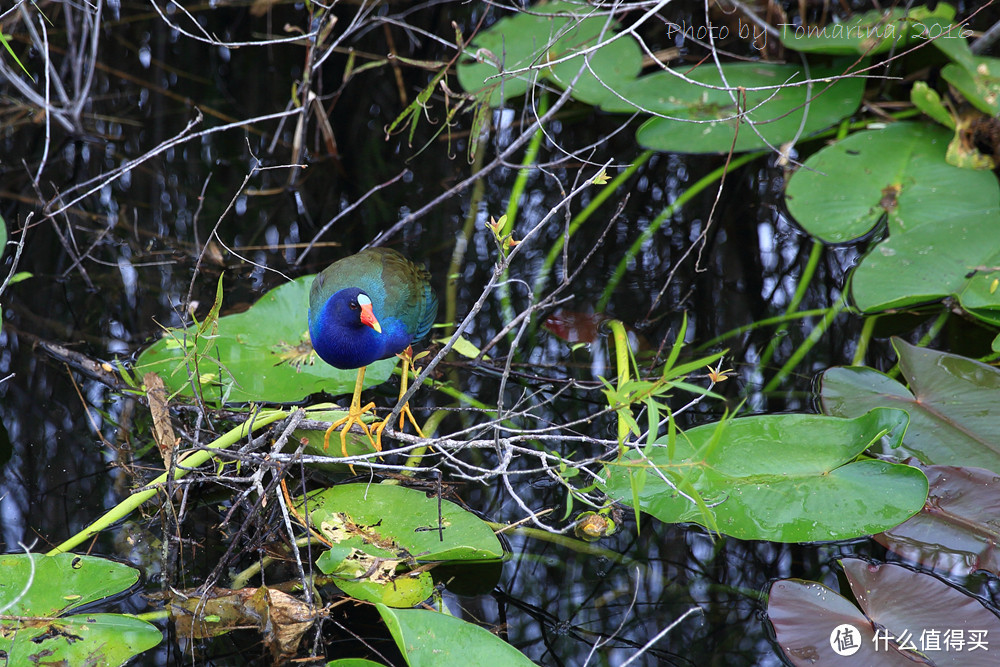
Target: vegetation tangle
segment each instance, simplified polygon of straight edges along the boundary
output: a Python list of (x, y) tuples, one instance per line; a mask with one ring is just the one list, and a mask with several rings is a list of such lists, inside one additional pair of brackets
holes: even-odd
[[(10, 494), (0, 566), (0, 664), (325, 664), (329, 665), (842, 664), (996, 664), (1000, 633), (996, 607), (1000, 494), (1000, 183), (1000, 59), (988, 57), (1000, 14), (990, 4), (963, 17), (947, 3), (829, 14), (830, 6), (713, 4), (703, 15), (675, 16), (672, 3), (555, 1), (531, 5), (253, 2), (250, 6), (20, 2), (0, 12), (3, 248), (4, 423), (2, 495)], [(366, 355), (324, 339), (319, 362), (308, 332), (348, 330), (321, 309), (356, 278), (350, 261), (312, 285), (322, 268), (367, 246), (398, 247), (417, 262), (352, 292), (337, 304), (365, 311), (367, 341), (385, 328), (405, 343)], [(32, 443), (18, 402), (28, 358), (74, 384), (78, 430)], [(76, 464), (91, 472), (59, 484), (90, 498), (60, 519), (45, 516), (16, 482), (44, 450), (47, 466)], [(774, 554), (774, 566), (749, 585), (730, 573), (736, 554)], [(742, 268), (746, 238), (773, 248)], [(360, 389), (372, 396), (379, 415), (360, 409)], [(393, 357), (413, 339), (412, 367)]]

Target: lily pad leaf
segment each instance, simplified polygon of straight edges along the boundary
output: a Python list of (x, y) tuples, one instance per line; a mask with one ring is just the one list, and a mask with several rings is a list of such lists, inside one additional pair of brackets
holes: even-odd
[[(804, 414), (754, 416), (697, 427), (676, 438), (672, 456), (667, 438), (661, 438), (652, 446), (628, 452), (620, 461), (606, 465), (607, 483), (605, 489), (609, 496), (629, 506), (638, 501), (638, 508), (665, 522), (696, 522), (737, 538), (789, 542), (848, 539), (884, 531), (901, 523), (921, 509), (927, 494), (927, 479), (916, 468), (874, 460), (858, 460), (859, 455), (880, 440), (890, 447), (899, 444), (908, 421), (903, 411), (878, 409), (851, 420)], [(687, 499), (674, 489), (686, 491)], [(691, 502), (700, 497), (705, 504)]]
[(531, 667), (535, 664), (515, 648), (484, 628), (444, 613), (420, 609), (395, 609), (379, 604), (377, 608), (409, 667), (437, 667), (441, 665), (462, 665), (466, 667), (494, 667), (501, 664), (507, 667)]
[(792, 664), (826, 667), (848, 664), (887, 666), (891, 667), (917, 664), (987, 666), (995, 664), (996, 659), (991, 650), (991, 638), (1000, 633), (1000, 619), (976, 599), (931, 576), (894, 564), (874, 564), (858, 559), (844, 559), (840, 562), (861, 611), (840, 595), (819, 583), (790, 579), (775, 581), (770, 590), (767, 610), (779, 644)]
[(342, 580), (344, 593), (366, 600), (399, 606), (414, 606), (433, 593), (433, 582), (428, 574), (412, 572), (419, 563), (450, 561), (474, 562), (495, 561), (503, 558), (503, 548), (492, 529), (479, 518), (450, 501), (429, 497), (423, 492), (394, 485), (346, 484), (325, 489), (297, 503), (298, 510), (308, 512), (311, 525), (331, 546), (316, 562), (321, 570)]
[(161, 631), (148, 622), (121, 614), (95, 613), (63, 616), (67, 611), (125, 591), (138, 582), (139, 574), (135, 567), (97, 557), (66, 553), (53, 556), (37, 554), (0, 554), (0, 608), (5, 616), (0, 622), (0, 656), (4, 656), (4, 664), (17, 665), (52, 664), (84, 665), (88, 664), (123, 665), (137, 655), (159, 644), (162, 639)]
[(918, 562), (939, 572), (947, 572), (955, 576), (965, 576), (980, 570), (1000, 575), (1000, 527), (997, 522), (1000, 511), (1000, 476), (991, 471), (980, 468), (948, 466), (921, 467), (929, 482), (928, 500), (921, 511), (899, 526), (874, 537), (883, 546), (911, 561)]
[[(312, 351), (307, 332), (308, 294), (314, 276), (306, 276), (269, 291), (246, 312), (218, 318), (217, 332), (199, 333), (197, 325), (184, 330), (172, 329), (140, 355), (135, 368), (139, 377), (154, 371), (162, 378), (169, 391), (188, 396), (192, 394), (192, 384), (197, 385), (206, 400), (231, 403), (266, 402), (283, 403), (299, 401), (317, 392), (339, 395), (353, 392), (357, 371), (336, 369), (319, 359)], [(386, 359), (367, 366), (364, 386), (371, 387), (385, 382), (391, 374), (396, 359)]]
[[(510, 99), (524, 94), (539, 76), (545, 76), (565, 87), (572, 85), (573, 97), (593, 105), (612, 94), (603, 82), (614, 87), (621, 79), (635, 78), (642, 66), (642, 57), (638, 44), (630, 37), (611, 41), (616, 34), (617, 22), (609, 20), (609, 14), (575, 2), (553, 2), (533, 6), (529, 9), (501, 19), (474, 39), (465, 57), (458, 62), (457, 73), (462, 88), (474, 93), (489, 92), (489, 106), (496, 107)], [(543, 65), (569, 57), (547, 68)], [(515, 72), (528, 67), (534, 68), (523, 72)]]
[(909, 388), (873, 369), (860, 367), (835, 367), (823, 373), (820, 384), (821, 410), (826, 414), (844, 417), (856, 417), (876, 407), (888, 407), (907, 410), (911, 423), (900, 448), (892, 452), (883, 448), (881, 452), (899, 457), (913, 456), (926, 464), (982, 467), (1000, 474), (1000, 422), (997, 418), (997, 398), (1000, 394), (1000, 369), (957, 355), (917, 347), (894, 337), (892, 343), (898, 355), (900, 368)]
[(662, 151), (688, 153), (724, 153), (731, 149), (740, 152), (780, 145), (829, 127), (856, 110), (861, 100), (864, 84), (862, 78), (824, 79), (843, 75), (850, 62), (840, 67), (814, 67), (807, 74), (801, 67), (763, 63), (728, 63), (719, 67), (713, 64), (701, 66), (686, 74), (689, 82), (670, 72), (659, 72), (636, 80), (619, 91), (625, 102), (617, 98), (602, 104), (603, 110), (633, 112), (638, 109), (666, 115), (648, 120), (637, 130), (637, 139), (643, 146)]
[(966, 311), (989, 322), (1000, 322), (1000, 292), (992, 284), (1000, 275), (1000, 190), (994, 174), (957, 168), (945, 162), (952, 133), (944, 128), (912, 123), (897, 123), (881, 129), (858, 132), (814, 154), (790, 179), (785, 195), (789, 211), (808, 233), (828, 243), (843, 243), (867, 235), (884, 216), (887, 220), (888, 238), (873, 245), (852, 274), (852, 297), (860, 310), (870, 312), (915, 305), (954, 296)]
[(975, 55), (964, 38), (964, 31), (958, 30), (951, 26), (930, 26), (944, 36), (933, 41), (936, 47), (954, 62), (942, 68), (942, 77), (962, 94), (971, 104), (984, 113), (993, 116), (1000, 114), (1000, 59)]
[(884, 12), (873, 10), (843, 21), (821, 26), (781, 24), (779, 38), (785, 47), (802, 52), (842, 55), (855, 54), (872, 55), (900, 49), (915, 42), (928, 39), (928, 24), (949, 23), (955, 16), (955, 8), (945, 3), (938, 3), (932, 12), (922, 5), (909, 11), (897, 8)]
[[(51, 556), (30, 554), (10, 554), (0, 555), (0, 607), (5, 609), (4, 614), (54, 617), (79, 607), (126, 590), (138, 582), (139, 572), (135, 567), (119, 562), (92, 556), (65, 553)], [(26, 594), (19, 597), (25, 588)]]

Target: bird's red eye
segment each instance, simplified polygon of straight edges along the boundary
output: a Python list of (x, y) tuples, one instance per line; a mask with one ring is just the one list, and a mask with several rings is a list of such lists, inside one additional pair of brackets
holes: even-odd
[(358, 302), (353, 301), (351, 302), (350, 303), (350, 308), (354, 310), (357, 310), (359, 307), (357, 303)]

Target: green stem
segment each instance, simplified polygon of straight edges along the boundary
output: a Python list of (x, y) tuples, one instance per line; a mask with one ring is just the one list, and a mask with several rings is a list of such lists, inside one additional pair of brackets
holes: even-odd
[(605, 186), (598, 190), (596, 195), (585, 208), (576, 215), (571, 221), (566, 232), (558, 237), (551, 248), (540, 271), (536, 276), (533, 288), (534, 297), (538, 300), (547, 283), (550, 274), (561, 253), (564, 246), (582, 224), (588, 220), (594, 212), (632, 176), (643, 165), (656, 153), (652, 150), (647, 150), (638, 156), (630, 166), (619, 174)]
[[(48, 552), (49, 556), (70, 551), (75, 547), (126, 517), (133, 511), (160, 492), (163, 484), (167, 481), (167, 472), (148, 483), (151, 488), (132, 494), (86, 528)], [(214, 450), (225, 449), (242, 440), (251, 432), (288, 416), (288, 412), (277, 410), (269, 410), (261, 413), (255, 418), (244, 422), (211, 443), (203, 450), (199, 450), (179, 461), (187, 468), (196, 468), (214, 457)], [(190, 470), (175, 467), (173, 479), (180, 479), (188, 474)]]
[(735, 328), (703, 343), (694, 348), (697, 351), (702, 351), (710, 348), (728, 339), (756, 329), (773, 325), (810, 317), (820, 316), (826, 313), (828, 309), (824, 308), (797, 312), (793, 314), (784, 314), (764, 319), (745, 325)]
[(513, 528), (506, 524), (491, 522), (485, 522), (497, 532), (503, 532), (507, 534), (514, 533), (539, 540), (566, 547), (579, 553), (590, 554), (606, 558), (613, 562), (632, 562), (630, 558), (615, 551), (606, 549), (592, 543), (564, 535), (551, 533), (545, 530), (527, 527), (520, 527)]
[(922, 347), (929, 345), (932, 340), (937, 337), (945, 324), (950, 314), (950, 310), (945, 306), (927, 332), (920, 339), (917, 343), (917, 346)]
[[(629, 380), (629, 350), (627, 333), (622, 322), (618, 320), (610, 320), (608, 324), (612, 331), (615, 347), (615, 355), (617, 371), (617, 388), (622, 389)], [(628, 424), (620, 413), (618, 419), (618, 439), (621, 446), (628, 437), (629, 429)], [(629, 405), (618, 406), (618, 410), (631, 410)]]
[(596, 308), (597, 312), (604, 312), (608, 302), (624, 275), (628, 265), (639, 253), (642, 247), (677, 210), (706, 188), (717, 181), (728, 171), (736, 169), (751, 161), (768, 153), (767, 151), (758, 151), (739, 156), (719, 167), (700, 179), (661, 212), (648, 227), (634, 242), (616, 267), (615, 271), (604, 290)]
[[(512, 188), (505, 213), (506, 217), (505, 223), (498, 233), (501, 239), (512, 233), (519, 210), (520, 201), (526, 188), (529, 177), (534, 170), (532, 166), (536, 163), (542, 140), (545, 135), (543, 128), (539, 126), (532, 137), (525, 151), (520, 168)], [(509, 322), (516, 318), (510, 294), (509, 271), (505, 269), (498, 286), (498, 293), (500, 298), (503, 321)], [(543, 93), (538, 97), (538, 116), (544, 115), (548, 109), (548, 96)], [(512, 331), (508, 338), (513, 341), (514, 332)], [(517, 354), (517, 349), (511, 351)]]
[[(475, 223), (478, 216), (479, 206), (485, 195), (485, 179), (479, 178), (473, 185), (469, 206), (461, 234), (456, 240), (447, 276), (445, 300), (445, 319), (446, 327), (443, 332), (443, 338), (450, 338), (454, 331), (457, 309), (457, 291), (461, 268), (465, 262), (465, 257), (468, 245), (475, 231)], [(475, 153), (472, 167), (473, 173), (481, 172), (484, 164), (486, 151), (480, 150)], [(482, 129), (483, 134), (488, 132), (488, 126)]]
[[(813, 240), (809, 258), (801, 274), (794, 294), (785, 312), (786, 317), (796, 312), (816, 271), (823, 252), (823, 244)], [(759, 367), (763, 368), (768, 366), (774, 354), (780, 339), (787, 331), (787, 327), (782, 324), (775, 332), (760, 359)]]
[(833, 321), (848, 306), (846, 299), (842, 297), (837, 304), (829, 308), (824, 316), (818, 324), (809, 334), (806, 339), (790, 357), (775, 376), (764, 386), (762, 392), (766, 394), (772, 391), (791, 374), (792, 370), (796, 367), (822, 337)]
[(876, 315), (865, 318), (855, 354), (852, 360), (852, 365), (857, 366), (863, 365), (864, 361), (872, 336), (874, 328), (879, 316)]

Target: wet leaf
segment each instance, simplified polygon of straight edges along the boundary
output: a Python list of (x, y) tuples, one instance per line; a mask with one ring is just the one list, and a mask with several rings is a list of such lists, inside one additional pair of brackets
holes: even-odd
[(883, 448), (881, 452), (901, 458), (912, 455), (926, 464), (973, 466), (1000, 472), (1000, 421), (996, 413), (997, 399), (1000, 394), (1000, 370), (961, 356), (917, 347), (895, 337), (892, 341), (899, 357), (900, 368), (909, 388), (873, 369), (861, 367), (836, 367), (823, 372), (820, 385), (821, 407), (824, 413), (844, 417), (856, 417), (876, 407), (889, 407), (907, 410), (911, 423), (903, 439), (902, 447), (891, 452)]
[[(778, 580), (769, 590), (768, 613), (779, 644), (793, 664), (834, 667), (846, 664), (892, 666), (903, 666), (926, 663), (920, 652), (935, 665), (994, 665), (996, 660), (991, 651), (990, 638), (1000, 634), (1000, 620), (977, 600), (934, 577), (892, 564), (871, 564), (858, 559), (843, 559), (841, 564), (861, 611), (837, 593), (818, 583), (794, 579)], [(848, 657), (835, 654), (832, 642), (837, 639), (836, 632), (845, 624), (852, 626), (860, 635), (855, 644), (859, 649)], [(973, 647), (977, 632), (986, 644)]]
[[(607, 465), (607, 494), (626, 505), (633, 505), (633, 491), (641, 509), (664, 522), (696, 522), (737, 538), (791, 542), (847, 539), (884, 531), (901, 523), (921, 509), (927, 494), (927, 479), (916, 468), (873, 460), (857, 460), (868, 447), (882, 439), (889, 447), (899, 442), (907, 423), (906, 414), (897, 410), (874, 410), (853, 420), (799, 414), (753, 416), (695, 428), (676, 438), (674, 457), (669, 455), (667, 438), (659, 438), (654, 446), (642, 449), (647, 461), (636, 451), (629, 451), (620, 462)], [(691, 496), (695, 493), (707, 503), (712, 521), (706, 521), (705, 509), (678, 494), (659, 475)]]
[(409, 667), (438, 667), (442, 665), (461, 665), (465, 667), (495, 667), (501, 665), (505, 667), (532, 666), (532, 662), (515, 648), (484, 628), (440, 612), (418, 609), (395, 609), (379, 604), (377, 608)]
[(1000, 541), (1000, 476), (991, 471), (980, 468), (945, 466), (921, 467), (929, 482), (928, 498), (922, 510), (902, 524), (874, 537), (884, 546), (907, 559), (933, 568), (939, 572), (949, 572), (956, 576), (964, 576), (979, 570), (986, 570), (996, 575), (1000, 574), (1000, 560), (997, 555)]
[(1000, 272), (1000, 188), (993, 173), (965, 170), (947, 164), (945, 157), (953, 134), (945, 128), (909, 123), (895, 123), (883, 129), (858, 132), (816, 153), (792, 177), (785, 192), (789, 211), (807, 232), (828, 243), (842, 243), (863, 237), (885, 216), (888, 222), (888, 238), (873, 245), (853, 273), (851, 294), (858, 308), (867, 313), (909, 306), (954, 296), (966, 311), (989, 322), (1000, 322), (1000, 292), (988, 291)]
[[(172, 330), (140, 355), (135, 370), (140, 373), (156, 372), (171, 391), (191, 396), (191, 378), (198, 382), (207, 400), (223, 400), (230, 403), (265, 402), (295, 402), (322, 391), (335, 395), (353, 393), (357, 371), (334, 369), (311, 353), (307, 331), (308, 296), (313, 276), (306, 276), (269, 291), (246, 312), (219, 318), (215, 335), (197, 334), (198, 326), (183, 330)], [(368, 365), (364, 385), (370, 387), (383, 383), (389, 378), (396, 359), (391, 358)], [(295, 361), (304, 361), (300, 367)]]

